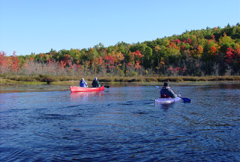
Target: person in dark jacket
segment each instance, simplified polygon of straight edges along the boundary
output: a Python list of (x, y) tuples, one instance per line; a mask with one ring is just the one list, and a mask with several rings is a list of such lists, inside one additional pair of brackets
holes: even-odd
[(177, 96), (170, 88), (167, 82), (165, 82), (164, 85), (160, 91), (160, 98), (176, 98)]
[(100, 84), (98, 80), (97, 81), (97, 77), (96, 76), (92, 83), (92, 86), (95, 87), (100, 87)]

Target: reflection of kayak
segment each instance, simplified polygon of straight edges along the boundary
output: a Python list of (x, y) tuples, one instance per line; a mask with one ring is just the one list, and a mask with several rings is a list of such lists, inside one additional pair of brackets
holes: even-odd
[(177, 98), (161, 98), (155, 99), (155, 103), (158, 104), (170, 104), (181, 100), (181, 98), (179, 97), (175, 97)]
[(99, 91), (103, 91), (104, 90), (104, 86), (100, 87), (89, 88), (83, 87), (74, 86), (70, 86), (71, 93), (72, 92), (88, 92)]

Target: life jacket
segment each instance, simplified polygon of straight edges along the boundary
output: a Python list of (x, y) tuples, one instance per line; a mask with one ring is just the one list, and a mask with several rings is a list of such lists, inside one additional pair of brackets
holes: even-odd
[(162, 93), (161, 98), (170, 98), (172, 97), (165, 95), (167, 94), (163, 94)]
[[(162, 90), (160, 92), (161, 93), (161, 98), (171, 98), (171, 96), (170, 95), (167, 87), (163, 87)], [(163, 91), (163, 92), (162, 91)], [(161, 92), (162, 92), (162, 93)]]

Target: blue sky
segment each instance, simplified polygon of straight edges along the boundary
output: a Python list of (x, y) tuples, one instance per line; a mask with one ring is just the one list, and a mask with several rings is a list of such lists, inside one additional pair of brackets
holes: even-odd
[(33, 53), (37, 54), (49, 52), (52, 49), (58, 51), (63, 49), (70, 50), (71, 48), (76, 49), (89, 48), (101, 43), (106, 47), (122, 42), (133, 44), (139, 42), (150, 41), (168, 36), (181, 34), (186, 31), (197, 30), (216, 27), (224, 28), (227, 24), (234, 25), (240, 22), (240, 0), (168, 0), (109, 0), (0, 0), (0, 51), (4, 51), (8, 55), (12, 55), (15, 50), (17, 55), (27, 55)]

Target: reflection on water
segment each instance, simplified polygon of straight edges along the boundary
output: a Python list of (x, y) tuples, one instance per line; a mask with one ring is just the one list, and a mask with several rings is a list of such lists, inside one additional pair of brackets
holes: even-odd
[(69, 93), (70, 91), (35, 92), (15, 93), (4, 93), (0, 94), (0, 161), (240, 161), (240, 146), (239, 142), (240, 120), (240, 84), (205, 84), (199, 83), (199, 85), (186, 83), (188, 84), (170, 84), (171, 88), (178, 94), (191, 99), (192, 103), (184, 103), (181, 101), (173, 104), (163, 105), (154, 105), (154, 98), (159, 97), (159, 90), (152, 86), (128, 86), (116, 87), (112, 86), (107, 90), (100, 92)]
[(157, 108), (160, 108), (164, 110), (165, 111), (166, 111), (170, 108), (174, 108), (176, 105), (176, 103), (171, 103), (173, 104), (155, 104), (156, 109)]
[(100, 91), (96, 91), (98, 92), (78, 92), (70, 93), (71, 100), (72, 102), (87, 101), (91, 98), (95, 96), (96, 96), (100, 97), (98, 99), (104, 96), (104, 92)]

